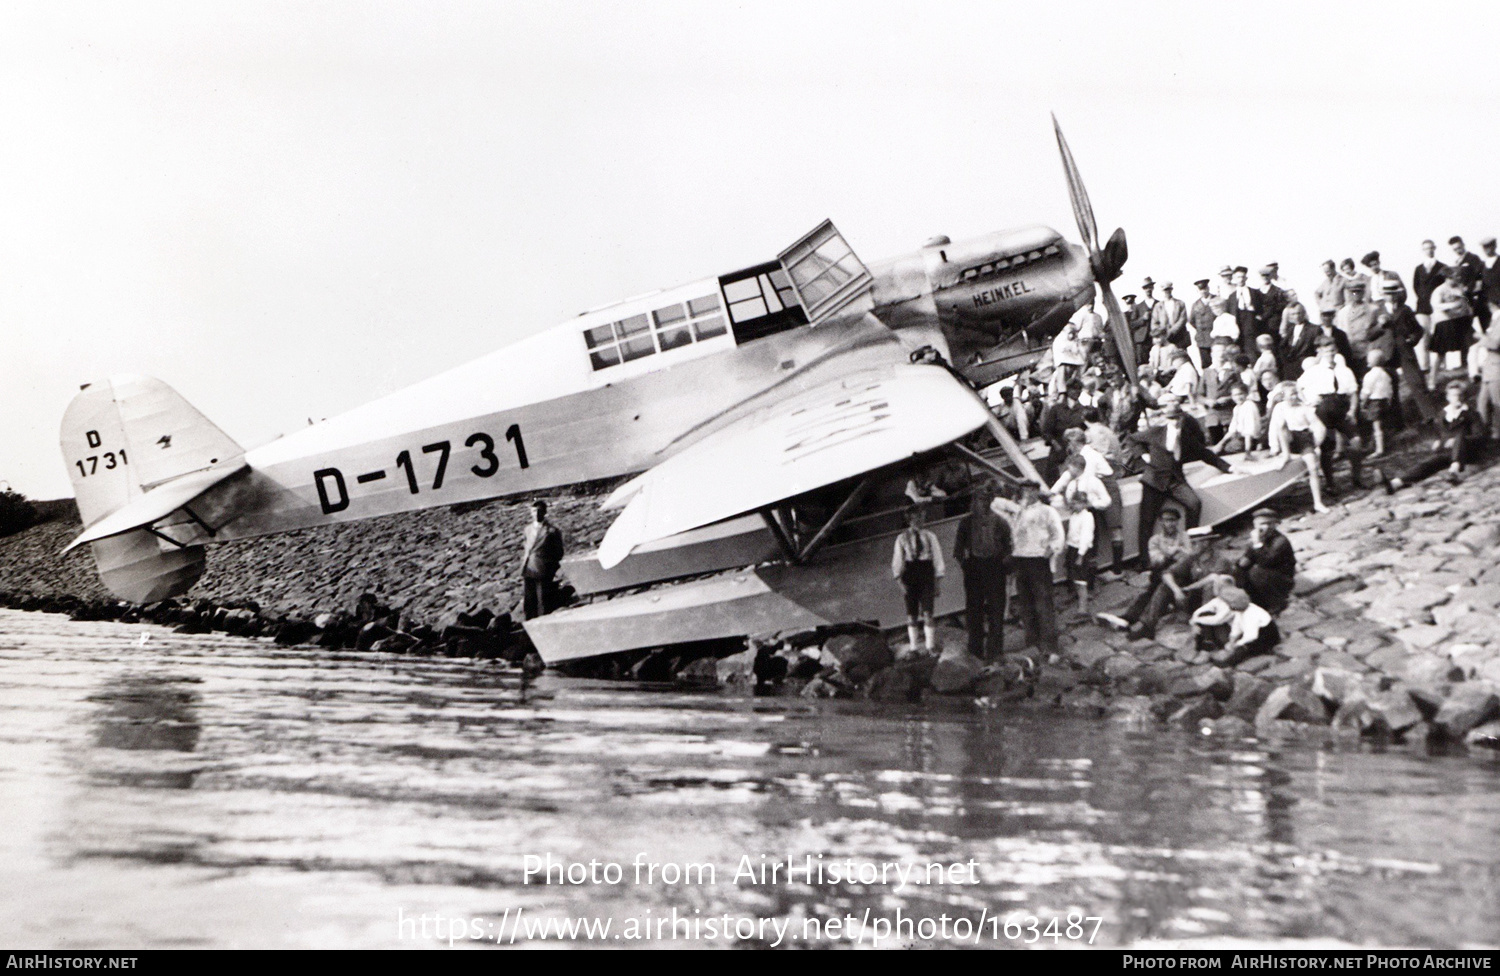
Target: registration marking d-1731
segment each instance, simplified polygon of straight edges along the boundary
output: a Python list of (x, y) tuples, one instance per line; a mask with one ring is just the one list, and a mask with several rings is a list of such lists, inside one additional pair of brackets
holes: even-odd
[[(348, 509), (351, 502), (344, 473), (338, 467), (324, 467), (313, 472), (313, 479), (323, 514), (331, 515)], [(464, 447), (475, 450), (478, 461), (467, 469), (477, 478), (491, 478), (500, 470), (501, 462), (495, 451), (496, 443), (492, 435), (477, 431), (464, 440)], [(452, 445), (447, 439), (423, 445), (419, 448), (420, 454), (437, 456), (429, 491), (441, 490), (445, 482)], [(394, 466), (404, 475), (409, 494), (416, 495), (425, 490), (418, 477), (413, 452), (407, 448), (396, 456)], [(505, 439), (513, 444), (519, 468), (524, 470), (530, 466), (519, 424), (512, 424), (506, 430)], [(355, 483), (362, 485), (384, 480), (388, 477), (387, 469), (379, 469), (355, 475)]]

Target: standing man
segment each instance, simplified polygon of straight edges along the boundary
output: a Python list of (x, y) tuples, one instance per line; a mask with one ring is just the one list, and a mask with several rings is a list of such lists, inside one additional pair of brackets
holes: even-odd
[(1308, 321), (1305, 308), (1299, 303), (1288, 307), (1287, 314), (1281, 337), (1281, 348), (1283, 367), (1282, 379), (1296, 381), (1301, 376), (1304, 360), (1314, 357), (1316, 350), (1315, 341), (1321, 333), (1319, 327)]
[(936, 652), (936, 635), (933, 618), (938, 587), (945, 570), (940, 541), (932, 531), (925, 528), (924, 505), (914, 504), (906, 512), (907, 529), (897, 536), (892, 555), (892, 576), (901, 585), (907, 617), (907, 629), (910, 647), (915, 653), (920, 637), (928, 654)]
[(1153, 311), (1158, 301), (1154, 294), (1155, 283), (1148, 275), (1143, 281), (1141, 286), (1143, 295), (1140, 303), (1145, 306), (1148, 312)]
[(1164, 281), (1161, 285), (1162, 296), (1152, 311), (1151, 326), (1153, 334), (1159, 330), (1169, 344), (1184, 350), (1190, 349), (1194, 343), (1188, 328), (1188, 313), (1185, 304), (1173, 296), (1173, 283)]
[(1337, 272), (1335, 262), (1330, 258), (1322, 263), (1323, 278), (1315, 289), (1315, 297), (1320, 317), (1320, 321), (1324, 324), (1332, 325), (1337, 312), (1344, 302), (1344, 280)]
[(1455, 235), (1448, 241), (1455, 257), (1454, 269), (1475, 316), (1480, 322), (1481, 330), (1489, 325), (1490, 318), (1489, 311), (1483, 300), (1483, 280), (1484, 264), (1478, 255), (1468, 251), (1461, 237)]
[(1261, 293), (1262, 297), (1261, 308), (1257, 314), (1257, 334), (1269, 335), (1275, 338), (1279, 335), (1283, 312), (1289, 303), (1287, 293), (1276, 284), (1276, 271), (1272, 266), (1268, 265), (1261, 268), (1259, 272), (1262, 282)]
[(1374, 323), (1378, 307), (1367, 299), (1365, 279), (1357, 279), (1349, 282), (1346, 288), (1347, 302), (1335, 316), (1335, 326), (1347, 336), (1353, 356), (1346, 363), (1354, 372), (1357, 377), (1362, 377), (1368, 353), (1371, 329)]
[(1228, 311), (1235, 317), (1239, 331), (1239, 344), (1242, 351), (1249, 351), (1256, 348), (1255, 338), (1262, 307), (1262, 294), (1247, 284), (1248, 269), (1241, 266), (1234, 269), (1231, 285), (1233, 289), (1228, 298)]
[(1077, 340), (1082, 349), (1086, 363), (1105, 337), (1105, 326), (1102, 318), (1096, 311), (1094, 298), (1090, 297), (1086, 303), (1074, 313), (1069, 322), (1077, 327)]
[(1370, 279), (1368, 298), (1372, 303), (1381, 301), (1387, 282), (1395, 282), (1399, 302), (1405, 303), (1407, 297), (1405, 287), (1398, 275), (1393, 271), (1382, 270), (1379, 251), (1372, 251), (1364, 255), (1361, 262), (1366, 269)]
[(994, 512), (991, 505), (996, 496), (994, 488), (986, 482), (973, 491), (970, 510), (957, 527), (953, 554), (962, 567), (966, 601), (969, 652), (979, 658), (995, 658), (1003, 652), (1003, 621), (1006, 613), (1007, 565), (1012, 553), (1012, 541), (1009, 523)]
[(1058, 653), (1057, 623), (1053, 592), (1052, 558), (1061, 553), (1066, 545), (1064, 527), (1057, 509), (1041, 501), (1041, 486), (1029, 481), (1022, 484), (1020, 505), (998, 496), (992, 504), (992, 510), (1010, 521), (1018, 605), (1028, 644), (1047, 654)]
[(1168, 499), (1176, 500), (1186, 511), (1188, 528), (1196, 527), (1202, 506), (1201, 499), (1187, 482), (1183, 470), (1183, 464), (1199, 459), (1221, 471), (1230, 472), (1231, 466), (1210, 450), (1203, 430), (1194, 419), (1183, 412), (1180, 398), (1168, 393), (1157, 399), (1163, 413), (1160, 424), (1134, 434), (1129, 438), (1148, 452), (1141, 475), (1141, 496), (1138, 525), (1138, 551), (1143, 554), (1148, 551), (1148, 544), (1158, 516)]
[(1331, 495), (1334, 490), (1333, 465), (1335, 451), (1341, 439), (1344, 443), (1344, 452), (1350, 463), (1353, 488), (1361, 487), (1362, 445), (1355, 422), (1358, 415), (1359, 382), (1347, 365), (1337, 362), (1335, 344), (1331, 337), (1323, 336), (1317, 340), (1316, 358), (1307, 364), (1297, 383), (1300, 400), (1314, 406), (1316, 416), (1327, 430), (1320, 447), (1320, 460), (1324, 478), (1324, 485)]
[(1233, 281), (1233, 269), (1226, 264), (1218, 272), (1218, 281), (1214, 284), (1213, 296), (1227, 301), (1234, 290)]
[[(1376, 323), (1383, 334), (1382, 343), (1388, 354), (1386, 361), (1392, 368), (1399, 368), (1401, 384), (1408, 396), (1417, 406), (1424, 421), (1431, 422), (1436, 419), (1438, 408), (1428, 388), (1416, 351), (1425, 338), (1425, 333), (1415, 314), (1402, 300), (1405, 290), (1399, 281), (1385, 279), (1385, 292)], [(1399, 394), (1396, 403), (1399, 411)]]
[(564, 555), (564, 545), (561, 531), (547, 520), (547, 506), (545, 501), (538, 499), (531, 503), (533, 519), (525, 531), (525, 547), (522, 563), (523, 591), (523, 618), (530, 620), (555, 610), (556, 598), (554, 578)]
[(1151, 312), (1143, 303), (1138, 303), (1134, 294), (1124, 295), (1125, 307), (1123, 311), (1134, 344), (1137, 365), (1145, 361), (1150, 345)]
[(1491, 322), (1493, 320), (1496, 308), (1500, 306), (1500, 254), (1497, 254), (1497, 239), (1491, 235), (1480, 242), (1484, 253), (1482, 260), (1483, 269), (1481, 273), (1481, 291), (1483, 302), (1489, 310)]
[(1211, 292), (1209, 278), (1195, 280), (1198, 295), (1189, 312), (1189, 320), (1193, 335), (1194, 345), (1198, 353), (1197, 365), (1205, 369), (1212, 360), (1211, 355), (1213, 343), (1213, 323), (1216, 314), (1211, 306), (1214, 298)]
[(1416, 317), (1424, 332), (1424, 338), (1417, 350), (1417, 359), (1423, 370), (1427, 368), (1428, 349), (1432, 332), (1432, 295), (1443, 279), (1443, 275), (1448, 271), (1448, 266), (1435, 258), (1435, 243), (1429, 239), (1423, 241), (1421, 246), (1424, 256), (1413, 272), (1413, 289), (1416, 299)]

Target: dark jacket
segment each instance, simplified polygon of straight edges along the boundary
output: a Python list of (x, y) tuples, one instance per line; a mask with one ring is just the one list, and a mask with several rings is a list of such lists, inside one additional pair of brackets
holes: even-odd
[(1483, 294), (1487, 302), (1492, 305), (1500, 305), (1500, 260), (1497, 260), (1493, 266), (1485, 268), (1482, 275), (1482, 284)]
[(1442, 280), (1440, 273), (1448, 270), (1448, 266), (1439, 260), (1430, 272), (1421, 264), (1417, 265), (1413, 273), (1413, 289), (1416, 299), (1416, 313), (1432, 315), (1431, 295)]
[(994, 514), (981, 515), (994, 521), (994, 553), (986, 557), (975, 557), (971, 551), (972, 523), (976, 516), (971, 512), (961, 520), (956, 531), (954, 546), (954, 557), (960, 563), (979, 558), (1007, 560), (1011, 557), (1013, 549), (1011, 530), (1007, 520)]
[(1400, 347), (1413, 348), (1424, 334), (1411, 309), (1404, 305), (1398, 305), (1394, 313), (1386, 310), (1382, 304), (1367, 334), (1368, 348), (1381, 350), (1384, 356), (1384, 365), (1394, 370), (1400, 363)]
[(1275, 336), (1279, 330), (1282, 314), (1288, 303), (1286, 292), (1273, 284), (1261, 293), (1261, 306), (1256, 315), (1258, 323), (1258, 332)]
[(1262, 546), (1248, 548), (1243, 557), (1250, 567), (1256, 567), (1294, 579), (1296, 571), (1296, 559), (1295, 552), (1289, 540), (1278, 531), (1272, 530)]
[(1300, 327), (1300, 332), (1294, 327), (1289, 325), (1282, 337), (1281, 346), (1283, 369), (1282, 377), (1286, 380), (1294, 381), (1301, 377), (1303, 360), (1313, 357), (1316, 351), (1316, 340), (1321, 333), (1319, 325), (1313, 322), (1305, 322)]
[(1208, 302), (1198, 299), (1192, 305), (1189, 312), (1189, 322), (1193, 332), (1195, 343), (1201, 348), (1206, 349), (1212, 347), (1212, 337), (1211, 332), (1214, 320), (1216, 316)]
[(1229, 465), (1210, 450), (1203, 430), (1194, 418), (1184, 414), (1181, 418), (1180, 445), (1180, 460), (1166, 448), (1166, 426), (1155, 426), (1131, 435), (1129, 439), (1150, 452), (1140, 475), (1142, 483), (1164, 492), (1169, 491), (1175, 484), (1185, 483), (1182, 465), (1195, 460), (1203, 461), (1224, 472), (1229, 471)]

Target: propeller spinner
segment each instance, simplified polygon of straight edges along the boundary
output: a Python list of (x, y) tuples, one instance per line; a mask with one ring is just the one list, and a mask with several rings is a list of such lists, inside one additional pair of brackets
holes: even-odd
[(1053, 113), (1054, 128), (1066, 176), (1070, 198), (1083, 245), (1088, 250), (1092, 272), (1101, 289), (1107, 317), (1125, 371), (1132, 385), (1138, 382), (1135, 347), (1129, 327), (1109, 283), (1119, 276), (1128, 254), (1124, 230), (1117, 228), (1102, 248), (1099, 243), (1097, 225), (1085, 186), (1059, 124)]

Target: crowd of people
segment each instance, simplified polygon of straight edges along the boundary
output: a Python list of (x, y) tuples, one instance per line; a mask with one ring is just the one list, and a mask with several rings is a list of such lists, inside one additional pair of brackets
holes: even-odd
[[(1040, 436), (1049, 451), (1038, 466), (1046, 485), (1027, 483), (1012, 498), (992, 487), (977, 491), (953, 552), (964, 578), (970, 651), (983, 658), (1000, 654), (1010, 577), (1027, 645), (1055, 654), (1059, 624), (1052, 584), (1055, 570), (1064, 570), (1077, 597), (1076, 619), (1087, 619), (1090, 593), (1099, 579), (1118, 578), (1125, 565), (1120, 477), (1139, 474), (1141, 486), (1136, 567), (1147, 572), (1145, 589), (1123, 613), (1095, 615), (1104, 624), (1150, 638), (1163, 617), (1174, 610), (1187, 614), (1205, 659), (1231, 663), (1268, 650), (1279, 640), (1274, 617), (1288, 605), (1297, 560), (1271, 509), (1258, 510), (1246, 552), (1232, 561), (1193, 537), (1202, 504), (1183, 471), (1194, 459), (1228, 472), (1252, 462), (1305, 465), (1315, 510), (1339, 493), (1338, 469), (1347, 467), (1347, 490), (1367, 488), (1366, 469), (1390, 492), (1443, 471), (1458, 481), (1486, 439), (1500, 440), (1500, 261), (1494, 237), (1481, 241), (1482, 257), (1452, 237), (1452, 263), (1441, 262), (1430, 239), (1408, 285), (1371, 250), (1359, 261), (1326, 262), (1308, 303), (1282, 280), (1275, 261), (1259, 269), (1256, 287), (1246, 267), (1222, 267), (1217, 276), (1198, 280), (1191, 305), (1175, 297), (1173, 284), (1144, 279), (1139, 293), (1123, 296), (1138, 381), (1129, 381), (1111, 330), (1089, 302), (1060, 330), (1043, 362), (988, 391), (991, 407), (1019, 441)], [(897, 541), (893, 572), (906, 593), (910, 643), (933, 648), (932, 598), (944, 569), (937, 537), (923, 527), (924, 505), (915, 500), (908, 530)], [(1416, 446), (1395, 469), (1389, 463), (1393, 434), (1416, 430)]]

